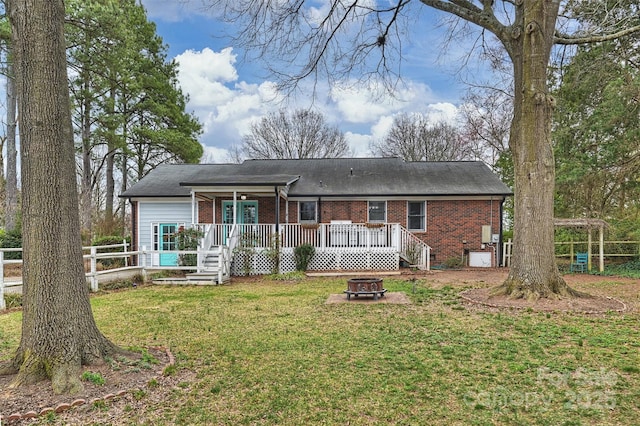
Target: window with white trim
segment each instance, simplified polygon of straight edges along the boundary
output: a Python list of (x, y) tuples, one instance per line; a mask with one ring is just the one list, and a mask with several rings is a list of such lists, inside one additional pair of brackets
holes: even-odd
[(425, 202), (423, 201), (416, 202), (412, 201), (409, 201), (407, 207), (408, 216), (407, 217), (407, 229), (414, 231), (425, 231)]
[(386, 222), (386, 201), (368, 201), (368, 222)]
[(317, 222), (317, 201), (299, 201), (299, 223), (307, 222), (305, 223), (313, 222)]

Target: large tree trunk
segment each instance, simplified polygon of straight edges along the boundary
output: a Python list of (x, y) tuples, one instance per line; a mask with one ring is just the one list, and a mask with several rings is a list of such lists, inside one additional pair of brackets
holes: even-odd
[(5, 230), (12, 231), (16, 229), (18, 225), (18, 198), (17, 175), (16, 125), (16, 117), (17, 97), (15, 89), (15, 81), (13, 61), (13, 56), (10, 47), (8, 56), (6, 93), (7, 105), (7, 128), (6, 141), (7, 155), (6, 160), (7, 164), (6, 177), (6, 184), (5, 188), (6, 192), (5, 205)]
[(20, 97), (22, 178), (23, 190), (23, 246), (24, 250), (23, 289), (23, 316), (21, 341), (9, 371), (20, 370), (11, 386), (35, 382), (44, 378), (51, 378), (54, 391), (58, 393), (73, 393), (82, 388), (79, 376), (81, 365), (98, 362), (118, 349), (97, 329), (91, 310), (87, 285), (85, 281), (82, 258), (78, 201), (63, 27), (65, 12), (63, 0), (11, 0), (8, 5), (15, 49), (17, 91)]
[(540, 297), (574, 296), (579, 294), (567, 285), (558, 270), (554, 254), (554, 200), (555, 168), (551, 132), (551, 123), (555, 102), (548, 90), (547, 70), (553, 39), (559, 4), (559, 0), (525, 0), (523, 5), (518, 7), (517, 21), (521, 23), (522, 32), (506, 44), (514, 66), (514, 113), (510, 137), (510, 148), (514, 163), (514, 235), (513, 258), (509, 275), (504, 284), (495, 290), (495, 294), (507, 294), (515, 298), (536, 299)]

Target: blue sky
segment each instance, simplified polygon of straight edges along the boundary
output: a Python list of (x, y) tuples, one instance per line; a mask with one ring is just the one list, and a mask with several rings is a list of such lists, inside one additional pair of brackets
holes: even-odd
[[(241, 143), (242, 135), (247, 133), (250, 125), (269, 112), (278, 110), (283, 104), (272, 101), (283, 97), (276, 90), (273, 82), (258, 62), (242, 63), (240, 50), (224, 37), (225, 32), (233, 32), (233, 28), (225, 25), (201, 8), (204, 0), (142, 0), (150, 20), (156, 23), (158, 33), (169, 47), (169, 58), (175, 58), (180, 65), (179, 79), (182, 90), (191, 97), (187, 108), (197, 116), (205, 127), (201, 140), (205, 148), (204, 162), (225, 162), (230, 145)], [(404, 58), (402, 73), (405, 86), (395, 97), (387, 96), (373, 98), (371, 92), (366, 89), (351, 86), (347, 88), (327, 87), (325, 95), (317, 99), (312, 105), (326, 115), (330, 124), (338, 126), (345, 133), (354, 156), (370, 156), (369, 143), (383, 137), (393, 120), (394, 115), (404, 112), (418, 112), (430, 115), (434, 120), (445, 119), (455, 122), (458, 109), (466, 88), (460, 80), (461, 59), (465, 54), (464, 45), (458, 43), (451, 46), (443, 53), (443, 29), (435, 24), (438, 17), (435, 11), (419, 5), (420, 15), (410, 28), (411, 36), (404, 45)], [(290, 108), (308, 107), (313, 100), (301, 92), (294, 98), (286, 100)], [(481, 67), (474, 70), (465, 69), (464, 74), (484, 74)]]

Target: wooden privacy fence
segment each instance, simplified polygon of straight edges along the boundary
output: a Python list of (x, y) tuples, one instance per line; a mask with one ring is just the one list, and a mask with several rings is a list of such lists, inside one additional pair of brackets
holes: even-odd
[[(568, 241), (564, 242), (555, 242), (555, 256), (560, 259), (565, 258), (571, 261), (575, 258), (575, 254), (579, 252), (586, 252), (590, 254), (589, 259), (589, 271), (592, 267), (591, 262), (593, 257), (597, 257), (600, 261), (599, 268), (600, 272), (604, 270), (604, 259), (627, 257), (629, 258), (640, 257), (640, 241), (603, 241), (601, 245), (600, 242), (578, 241)], [(511, 261), (513, 244), (511, 238), (503, 244), (503, 249), (502, 266), (510, 266)]]

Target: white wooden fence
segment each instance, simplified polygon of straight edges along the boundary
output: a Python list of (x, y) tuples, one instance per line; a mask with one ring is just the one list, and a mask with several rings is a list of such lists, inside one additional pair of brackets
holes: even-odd
[[(568, 241), (566, 242), (555, 242), (556, 254), (556, 258), (566, 258), (572, 261), (575, 257), (575, 253), (582, 252), (586, 252), (590, 254), (589, 259), (589, 269), (591, 269), (592, 258), (599, 258), (598, 267), (599, 271), (604, 271), (604, 259), (608, 258), (623, 257), (631, 258), (640, 256), (640, 241), (602, 241), (602, 243), (595, 241)], [(502, 266), (509, 267), (511, 262), (513, 245), (512, 240), (510, 239), (503, 243), (503, 247)], [(568, 249), (563, 249), (563, 247), (568, 247)], [(556, 252), (561, 251), (561, 253)]]
[[(203, 268), (202, 261), (207, 254), (216, 254), (221, 256), (221, 265), (228, 265), (229, 251), (224, 249), (221, 254), (218, 250), (206, 251), (181, 251), (169, 252), (165, 251), (161, 253), (174, 253), (178, 255), (193, 254), (198, 254), (198, 265), (192, 266), (162, 266), (162, 267), (146, 265), (147, 255), (161, 252), (145, 250), (133, 251), (128, 250), (129, 245), (124, 240), (122, 244), (98, 246), (83, 247), (85, 266), (88, 270), (85, 275), (92, 291), (96, 293), (100, 281), (110, 281), (117, 278), (118, 273), (129, 272), (138, 272), (142, 274), (145, 280), (149, 270), (199, 270)], [(22, 248), (1, 248), (0, 253), (0, 310), (7, 309), (4, 297), (6, 290), (22, 286), (22, 277), (5, 277), (5, 265), (22, 264), (22, 260), (5, 259), (6, 252), (21, 252)], [(99, 261), (104, 259), (123, 259), (124, 266), (108, 269), (98, 270)], [(219, 272), (219, 281), (227, 278), (230, 272), (228, 267), (222, 267)], [(142, 264), (134, 266), (132, 260), (132, 256), (138, 256)], [(122, 249), (117, 252), (101, 252), (102, 249)]]

